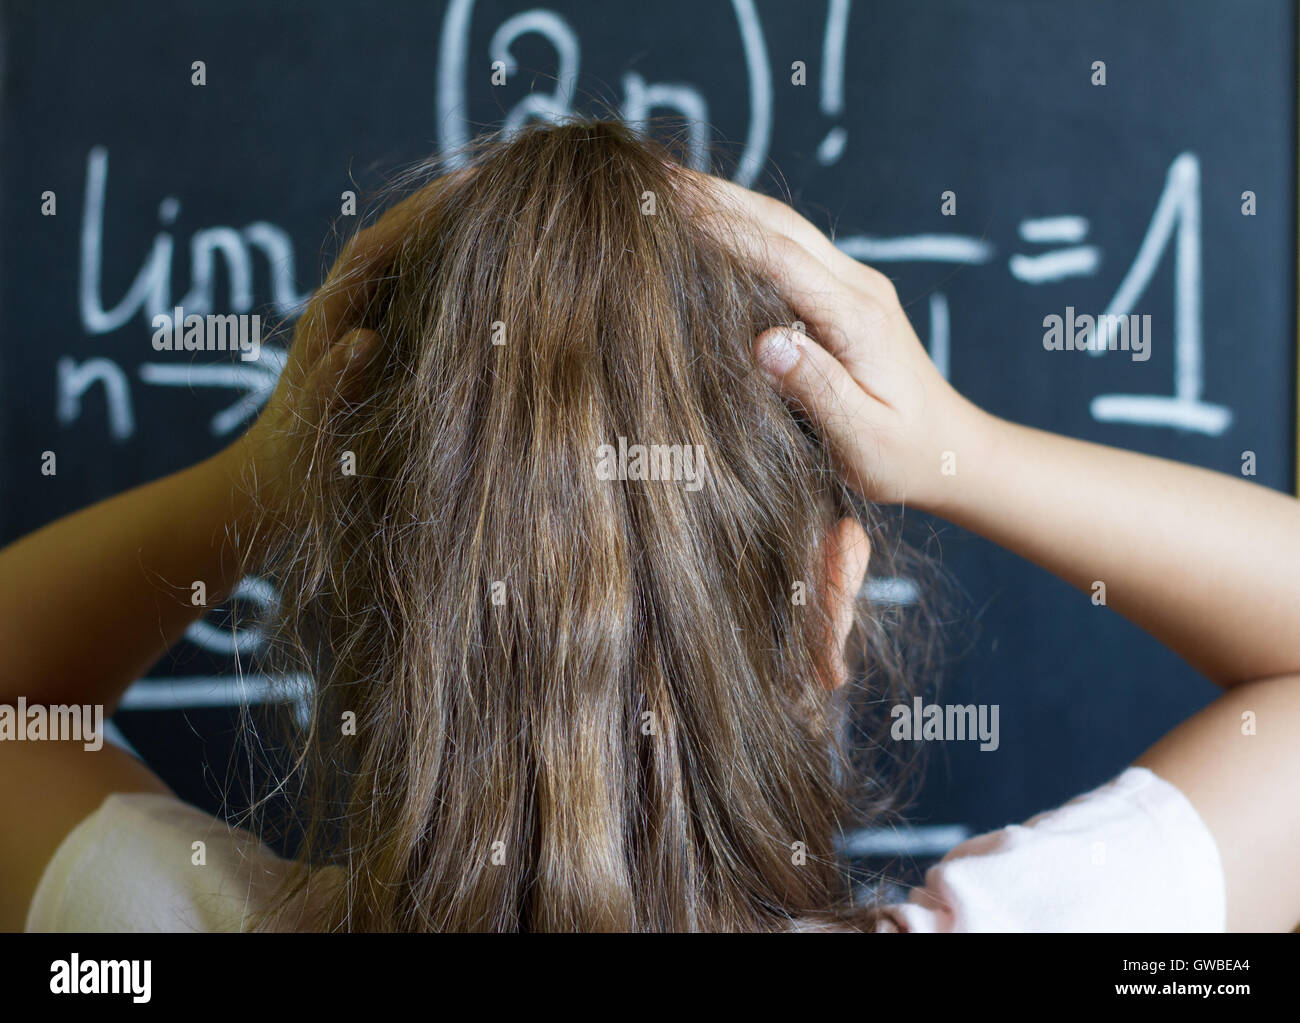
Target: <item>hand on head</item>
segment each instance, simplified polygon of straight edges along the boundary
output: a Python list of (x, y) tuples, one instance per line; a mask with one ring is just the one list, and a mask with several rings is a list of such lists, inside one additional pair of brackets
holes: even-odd
[(363, 326), (379, 282), (387, 276), (402, 242), (428, 204), (428, 190), (445, 186), (452, 174), (431, 183), (385, 211), (375, 224), (360, 231), (347, 242), (323, 283), (299, 316), (289, 354), (275, 391), (255, 424), (232, 448), (243, 476), (255, 486), (261, 506), (282, 510), (300, 488), (301, 442), (329, 409), (359, 396), (363, 370), (378, 350), (380, 336)]
[(833, 449), (851, 483), (867, 500), (927, 504), (939, 490), (942, 451), (959, 426), (960, 415), (968, 406), (939, 373), (912, 328), (888, 277), (841, 252), (830, 239), (786, 204), (715, 177), (679, 170), (716, 205), (700, 218), (721, 242), (738, 248), (776, 282), (808, 328), (804, 333), (787, 324), (773, 328), (757, 338), (755, 356), (777, 390), (806, 409)]

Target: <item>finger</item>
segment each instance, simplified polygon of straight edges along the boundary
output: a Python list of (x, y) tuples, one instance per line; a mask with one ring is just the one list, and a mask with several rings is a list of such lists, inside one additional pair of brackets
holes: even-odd
[(375, 224), (359, 231), (348, 241), (302, 317), (321, 344), (327, 344), (342, 333), (357, 326), (364, 315), (380, 282), (388, 276), (405, 237), (419, 228), (420, 221), (431, 213), (441, 192), (461, 185), (472, 175), (474, 168), (463, 168), (436, 179), (386, 210)]
[(475, 168), (465, 167), (440, 176), (385, 210), (376, 223), (357, 232), (345, 247), (335, 266), (345, 270), (355, 265), (368, 266), (381, 259), (396, 247), (404, 236), (432, 211), (439, 196), (445, 191), (463, 186), (474, 176)]
[(759, 238), (742, 231), (736, 237), (741, 250), (758, 263), (809, 327), (818, 342), (837, 359), (866, 392), (876, 398), (871, 382), (888, 378), (881, 371), (898, 362), (901, 354), (896, 345), (885, 340), (897, 336), (901, 327), (904, 338), (912, 333), (906, 315), (896, 300), (884, 301), (849, 287), (792, 240), (769, 232)]
[(400, 250), (401, 240), (416, 222), (429, 197), (423, 189), (385, 212), (376, 224), (360, 231), (347, 242), (307, 312), (314, 331), (328, 341), (355, 325), (364, 314), (381, 280), (387, 276)]
[(679, 168), (695, 185), (714, 198), (733, 217), (738, 216), (752, 225), (787, 237), (799, 244), (834, 273), (881, 301), (890, 300), (893, 295), (893, 285), (887, 276), (841, 251), (827, 235), (786, 203), (773, 197), (766, 196), (724, 179)]
[(318, 410), (324, 410), (339, 403), (356, 401), (363, 390), (365, 371), (380, 349), (380, 335), (372, 330), (356, 329), (349, 332), (331, 347), (324, 359), (319, 362), (309, 377), (308, 386), (315, 397)]
[(792, 239), (755, 225), (733, 220), (725, 229), (727, 236), (724, 245), (769, 278), (806, 327), (802, 329), (816, 337), (841, 359), (852, 357), (853, 339), (847, 328), (853, 318), (856, 297), (835, 274)]
[(861, 359), (862, 338), (858, 327), (867, 299), (850, 288), (824, 264), (811, 255), (798, 243), (783, 235), (741, 227), (735, 233), (735, 243), (744, 255), (762, 269), (772, 280), (790, 305), (811, 328), (811, 333), (836, 357), (853, 366)]
[(719, 244), (737, 253), (774, 281), (785, 299), (820, 342), (856, 373), (865, 368), (865, 328), (884, 326), (884, 312), (892, 306), (872, 293), (858, 290), (841, 273), (794, 238), (773, 227), (771, 221), (753, 213), (765, 204), (788, 213), (787, 222), (802, 224), (812, 236), (824, 243), (823, 254), (831, 250), (836, 259), (849, 262), (860, 272), (867, 269), (841, 253), (788, 206), (716, 178), (687, 172), (689, 182), (701, 185), (707, 205), (693, 216)]
[(714, 200), (730, 211), (797, 242), (824, 263), (833, 264), (844, 256), (824, 234), (789, 205), (779, 200), (756, 192), (722, 178), (681, 168), (680, 173), (688, 176), (695, 185), (711, 195)]
[(860, 494), (868, 484), (862, 455), (862, 446), (872, 424), (873, 402), (841, 363), (828, 351), (806, 336), (784, 328), (777, 328), (760, 335), (755, 349), (756, 359), (780, 394), (797, 402), (810, 416)]

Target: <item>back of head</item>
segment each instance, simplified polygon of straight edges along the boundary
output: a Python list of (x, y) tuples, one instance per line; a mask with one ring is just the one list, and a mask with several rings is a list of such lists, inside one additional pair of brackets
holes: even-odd
[[(851, 504), (825, 449), (768, 385), (750, 355), (758, 333), (795, 318), (775, 289), (699, 221), (708, 206), (654, 144), (613, 123), (530, 128), (478, 151), (469, 168), (428, 184), (365, 316), (383, 344), (366, 373), (364, 396), (304, 440), (315, 449), (302, 529), (284, 545), (276, 566), (284, 587), (284, 652), (315, 679), (315, 702), (299, 765), (310, 786), (308, 859), (346, 865), (348, 878), (321, 927), (442, 930), (777, 929), (795, 920), (854, 919), (833, 843), (845, 806), (837, 748), (824, 539)], [(354, 453), (355, 474), (337, 471), (343, 451)], [(345, 711), (355, 715), (355, 734), (338, 735)]]

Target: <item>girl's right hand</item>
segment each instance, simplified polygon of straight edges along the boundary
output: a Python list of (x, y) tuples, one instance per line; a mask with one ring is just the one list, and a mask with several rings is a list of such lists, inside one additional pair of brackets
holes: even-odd
[(959, 395), (937, 370), (915, 333), (888, 277), (841, 252), (825, 235), (786, 204), (717, 178), (692, 174), (716, 201), (716, 210), (705, 217), (710, 230), (725, 243), (740, 249), (777, 283), (808, 329), (780, 326), (767, 331), (757, 340), (756, 357), (779, 392), (806, 408), (831, 445), (847, 477), (862, 496), (873, 501), (910, 504), (939, 511), (955, 474), (955, 452), (989, 427), (990, 419)]

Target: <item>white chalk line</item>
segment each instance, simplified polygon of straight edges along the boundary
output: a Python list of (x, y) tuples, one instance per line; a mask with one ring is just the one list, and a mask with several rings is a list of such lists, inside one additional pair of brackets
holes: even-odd
[(1095, 246), (1080, 246), (1073, 248), (1031, 256), (1013, 253), (1008, 264), (1013, 276), (1026, 283), (1035, 284), (1047, 283), (1079, 276), (1095, 275), (1100, 264), (1100, 254)]
[(993, 258), (994, 245), (979, 238), (966, 236), (921, 234), (921, 235), (884, 238), (862, 235), (842, 237), (836, 241), (838, 247), (853, 258), (869, 262), (904, 261), (929, 261), (976, 265), (989, 262)]
[(838, 845), (842, 855), (861, 858), (907, 855), (914, 856), (942, 856), (972, 835), (971, 829), (957, 824), (886, 828), (866, 828), (847, 833)]
[(1080, 242), (1086, 236), (1089, 229), (1089, 220), (1080, 216), (1067, 215), (1060, 216), (1024, 219), (1019, 226), (1019, 234), (1025, 242), (1041, 243), (1074, 244)]
[(919, 598), (919, 588), (914, 581), (901, 577), (888, 577), (868, 580), (860, 591), (860, 595), (875, 603), (900, 605), (916, 603)]
[[(202, 676), (139, 680), (128, 689), (119, 706), (118, 710), (166, 710), (183, 708), (220, 707), (285, 702), (285, 684), (274, 684), (269, 676), (259, 674), (248, 674), (241, 676)], [(289, 686), (304, 686), (306, 677), (295, 677), (289, 680)]]
[(1232, 422), (1232, 412), (1228, 408), (1195, 400), (1158, 395), (1101, 395), (1092, 399), (1090, 411), (1095, 420), (1102, 422), (1116, 422), (1150, 426), (1162, 426), (1202, 433), (1211, 436), (1221, 435)]
[(931, 293), (929, 302), (930, 310), (930, 333), (929, 354), (940, 374), (946, 379), (950, 379), (950, 320), (948, 302), (945, 294), (936, 291)]

